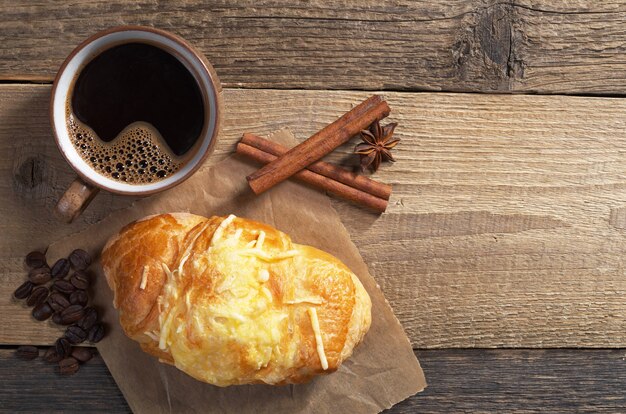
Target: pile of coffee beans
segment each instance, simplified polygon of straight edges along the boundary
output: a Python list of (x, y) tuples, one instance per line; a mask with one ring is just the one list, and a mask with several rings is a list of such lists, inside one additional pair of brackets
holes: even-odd
[[(33, 251), (26, 256), (25, 263), (29, 269), (28, 280), (16, 289), (13, 295), (16, 299), (25, 300), (27, 306), (32, 307), (32, 317), (40, 322), (50, 319), (56, 324), (66, 327), (65, 333), (57, 339), (53, 347), (48, 348), (42, 356), (45, 361), (58, 364), (58, 372), (63, 375), (70, 375), (77, 372), (81, 363), (87, 362), (93, 357), (92, 349), (74, 346), (86, 341), (97, 343), (104, 337), (105, 329), (99, 318), (97, 310), (89, 304), (89, 294), (90, 278), (87, 270), (91, 263), (91, 259), (88, 253), (81, 249), (76, 249), (66, 258), (59, 259), (52, 267), (49, 266), (43, 253), (38, 251)], [(23, 346), (18, 348), (16, 354), (19, 358), (30, 360), (38, 357), (39, 349), (33, 346)]]

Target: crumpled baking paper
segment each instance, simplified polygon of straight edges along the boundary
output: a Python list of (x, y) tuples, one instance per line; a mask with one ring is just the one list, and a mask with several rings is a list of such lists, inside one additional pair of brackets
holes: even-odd
[[(337, 372), (313, 379), (310, 383), (284, 386), (248, 385), (222, 388), (203, 383), (141, 351), (139, 345), (125, 336), (118, 322), (117, 312), (112, 305), (112, 295), (98, 262), (92, 265), (94, 282), (93, 291), (94, 303), (107, 326), (107, 336), (96, 346), (134, 413), (183, 413), (192, 412), (215, 413), (377, 413), (424, 389), (426, 385), (423, 373), (403, 329), (372, 276), (326, 195), (318, 191), (288, 180), (258, 197), (248, 189), (245, 177), (259, 166), (233, 155), (211, 167), (205, 168), (177, 187), (141, 200), (127, 209), (115, 212), (101, 222), (50, 246), (46, 255), (51, 263), (60, 257), (66, 257), (75, 248), (84, 248), (96, 259), (108, 238), (130, 222), (151, 214), (184, 211), (206, 216), (234, 214), (270, 224), (290, 235), (295, 242), (314, 246), (338, 257), (359, 277), (372, 299), (372, 325), (364, 340)], [(288, 130), (279, 130), (269, 138), (291, 147), (298, 142)]]

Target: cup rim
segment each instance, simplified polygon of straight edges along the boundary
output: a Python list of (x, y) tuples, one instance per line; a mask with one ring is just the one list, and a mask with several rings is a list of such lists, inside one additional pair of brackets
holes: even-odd
[[(152, 27), (136, 25), (124, 25), (113, 27), (93, 34), (78, 45), (72, 51), (65, 59), (56, 74), (51, 92), (49, 107), (49, 116), (56, 144), (65, 160), (81, 179), (93, 186), (115, 194), (126, 195), (150, 195), (167, 190), (181, 183), (190, 177), (202, 166), (204, 162), (213, 151), (217, 140), (221, 125), (222, 90), (220, 81), (214, 68), (202, 53), (181, 37), (167, 31)], [(61, 145), (57, 124), (54, 115), (54, 102), (59, 80), (76, 54), (95, 41), (112, 33), (136, 31), (152, 33), (169, 39), (188, 51), (197, 59), (203, 72), (202, 75), (206, 75), (211, 87), (204, 93), (213, 95), (215, 106), (215, 126), (210, 137), (203, 137), (210, 140), (209, 144), (195, 164), (186, 172), (175, 180), (161, 187), (149, 190), (143, 189), (141, 184), (136, 185), (137, 189), (132, 191), (111, 187), (93, 180), (87, 176), (74, 164)], [(209, 124), (204, 123), (203, 135), (207, 133), (204, 129)]]

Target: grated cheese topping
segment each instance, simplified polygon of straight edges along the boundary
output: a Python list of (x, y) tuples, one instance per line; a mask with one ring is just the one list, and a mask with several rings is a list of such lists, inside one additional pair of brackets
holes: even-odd
[(182, 270), (185, 263), (191, 255), (191, 251), (195, 245), (195, 244), (197, 240), (204, 232), (210, 223), (208, 220), (203, 226), (196, 234), (185, 250), (180, 261), (178, 268), (179, 276), (182, 274)]
[(271, 292), (267, 287), (263, 286), (261, 290), (262, 292), (268, 300), (269, 302), (273, 302), (273, 297)]
[(291, 300), (286, 300), (282, 302), (285, 304), (293, 304), (308, 303), (318, 305), (320, 305), (324, 303), (324, 299), (322, 297), (316, 296), (307, 296), (309, 297), (305, 297), (295, 298)]
[(265, 232), (261, 230), (254, 246), (255, 248), (260, 250), (262, 248), (266, 235), (266, 233)]
[(246, 317), (242, 315), (238, 312), (232, 311), (226, 312), (222, 312), (215, 310), (212, 313), (213, 320), (214, 319), (219, 318), (236, 320), (240, 322), (246, 322), (249, 318)]
[(237, 240), (239, 240), (243, 232), (243, 230), (242, 228), (238, 228), (235, 233), (234, 235), (234, 239)]
[[(280, 295), (275, 299), (268, 283), (273, 274), (269, 271), (269, 266), (291, 266), (288, 262), (279, 262), (302, 254), (295, 248), (286, 251), (264, 242), (273, 234), (258, 230), (248, 230), (231, 215), (222, 219), (209, 221), (215, 230), (212, 235), (205, 233), (207, 227), (197, 226), (198, 230), (182, 250), (177, 263), (170, 269), (166, 263), (160, 263), (167, 280), (157, 303), (160, 310), (158, 331), (146, 334), (158, 344), (159, 348), (170, 353), (178, 367), (201, 367), (205, 379), (216, 381), (239, 364), (242, 357), (245, 363), (260, 369), (273, 362), (278, 365), (287, 364), (293, 360), (297, 348), (294, 344), (284, 348), (281, 343), (284, 334), (293, 334), (292, 308), (285, 306), (275, 306)], [(317, 315), (314, 308), (309, 314), (314, 327), (317, 352), (325, 370), (328, 366)], [(311, 306), (322, 304), (324, 299), (314, 296), (294, 299), (293, 304), (302, 303), (305, 311)], [(202, 233), (211, 237), (208, 247), (202, 251), (193, 248)], [(245, 348), (244, 357), (232, 353), (227, 346), (234, 340)], [(199, 351), (190, 351), (190, 341), (203, 344), (203, 352), (210, 353), (199, 358)], [(203, 273), (208, 262), (215, 266), (211, 271)], [(182, 275), (184, 265), (187, 272), (195, 274)], [(204, 278), (211, 287), (207, 290)], [(214, 295), (224, 295), (213, 300)]]
[(313, 330), (314, 331), (317, 348), (318, 355), (320, 359), (322, 367), (324, 370), (328, 369), (328, 364), (324, 349), (319, 322), (316, 309), (312, 307), (308, 308), (308, 310), (310, 317)]
[(228, 226), (235, 220), (236, 216), (232, 214), (226, 218), (222, 221), (214, 233), (211, 242), (212, 245), (221, 239), (223, 235), (224, 229)]
[(163, 269), (165, 273), (168, 278), (168, 282), (174, 281), (173, 280), (173, 274), (170, 270), (166, 263), (162, 262), (161, 264)]
[[(167, 339), (169, 335), (173, 319), (176, 314), (177, 306), (172, 307), (174, 308), (165, 309), (165, 312), (161, 311), (159, 317), (160, 327), (161, 327), (159, 335), (159, 348), (163, 350), (167, 350)], [(177, 299), (178, 295), (174, 273), (178, 271), (171, 272), (166, 263), (161, 263), (163, 270), (167, 276), (168, 279), (165, 285), (165, 296)], [(159, 299), (159, 306), (161, 306), (163, 302), (162, 295)]]
[(149, 268), (148, 264), (143, 267), (143, 270), (140, 284), (139, 288), (142, 290), (144, 290), (147, 284), (147, 271)]
[(266, 282), (269, 280), (270, 274), (268, 270), (266, 269), (260, 269), (258, 274), (258, 278), (260, 282)]
[(157, 341), (159, 340), (159, 338), (157, 334), (153, 332), (147, 331), (146, 331), (143, 333), (152, 339), (152, 340)]
[[(179, 305), (170, 306), (168, 298), (173, 298), (175, 304), (179, 294), (177, 287), (178, 279), (182, 277), (184, 265), (191, 255), (191, 252), (197, 240), (204, 232), (211, 222), (207, 221), (198, 231), (188, 245), (183, 253), (177, 269), (173, 271), (170, 270), (166, 263), (161, 263), (162, 268), (167, 277), (167, 282), (165, 285), (165, 292), (158, 299), (160, 331), (158, 339), (160, 349), (166, 350), (168, 346), (168, 339), (173, 321), (178, 314), (179, 309)], [(185, 296), (185, 304), (189, 310), (190, 304), (189, 291)], [(182, 332), (183, 327), (181, 325), (176, 328), (176, 333)], [(146, 274), (144, 266), (144, 276)], [(234, 216), (230, 221), (234, 220)]]
[(167, 338), (169, 334), (171, 326), (173, 320), (174, 312), (170, 311), (164, 321), (161, 325), (161, 330), (159, 340), (159, 347), (162, 351), (167, 349)]

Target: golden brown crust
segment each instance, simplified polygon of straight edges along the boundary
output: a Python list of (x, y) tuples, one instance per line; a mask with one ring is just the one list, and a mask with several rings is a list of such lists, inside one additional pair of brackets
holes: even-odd
[(369, 297), (355, 275), (335, 257), (312, 247), (294, 244), (287, 235), (265, 224), (232, 216), (207, 218), (185, 213), (176, 213), (149, 217), (128, 225), (108, 242), (102, 253), (102, 263), (107, 280), (114, 293), (114, 305), (119, 309), (121, 325), (128, 336), (141, 343), (143, 350), (203, 381), (222, 386), (249, 383), (279, 384), (305, 382), (313, 376), (334, 371), (352, 352), (369, 328), (371, 304)]

